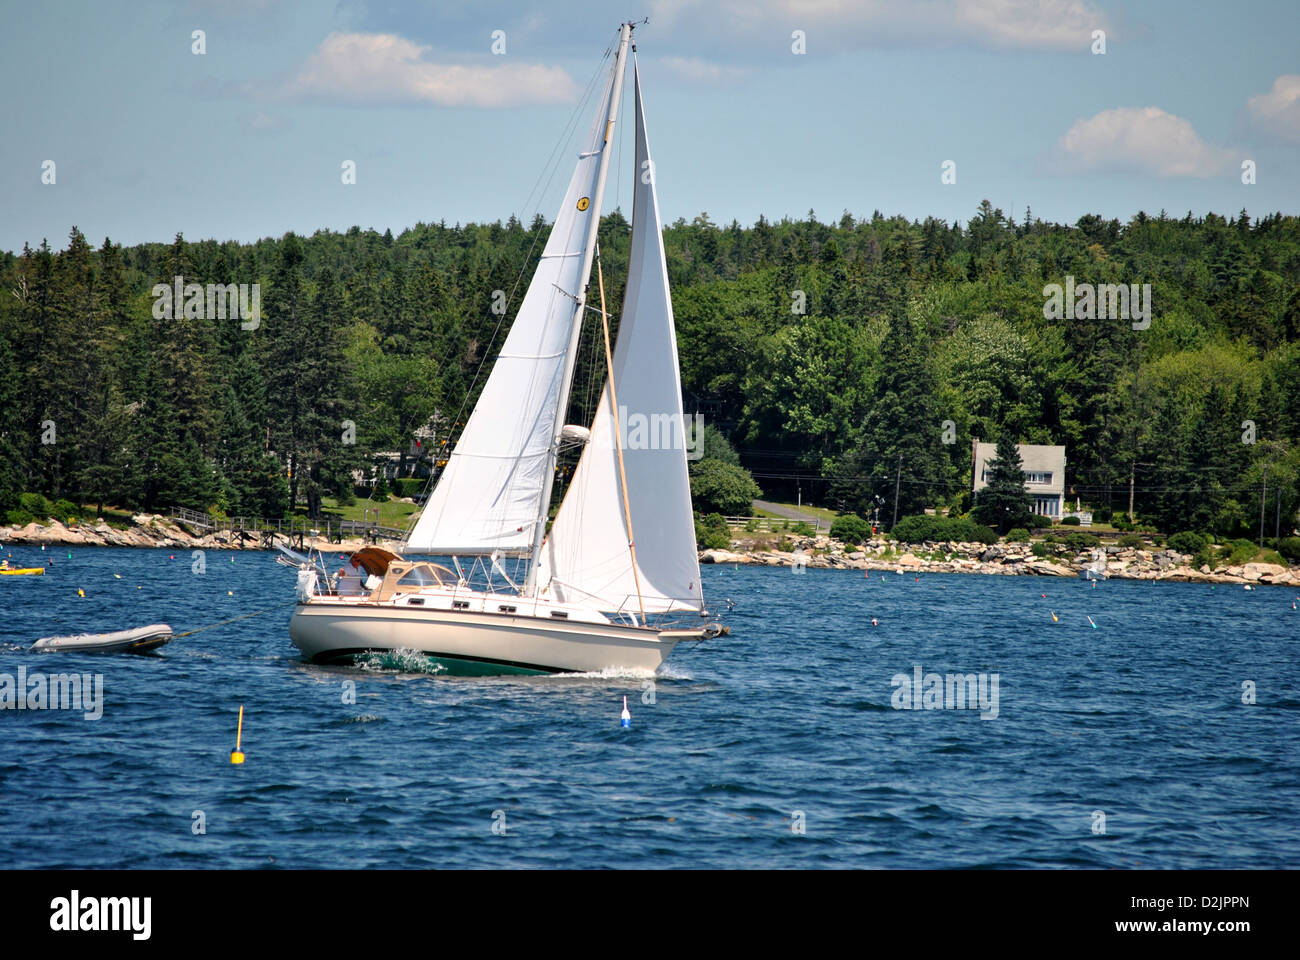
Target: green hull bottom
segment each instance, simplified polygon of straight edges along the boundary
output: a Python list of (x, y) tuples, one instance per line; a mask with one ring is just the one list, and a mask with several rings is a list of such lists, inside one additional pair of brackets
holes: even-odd
[(440, 676), (470, 677), (509, 676), (546, 676), (562, 671), (523, 664), (466, 659), (439, 654), (414, 653), (405, 652), (395, 655), (389, 652), (365, 651), (330, 657), (331, 662), (350, 662), (355, 665), (366, 665), (387, 670), (436, 674)]

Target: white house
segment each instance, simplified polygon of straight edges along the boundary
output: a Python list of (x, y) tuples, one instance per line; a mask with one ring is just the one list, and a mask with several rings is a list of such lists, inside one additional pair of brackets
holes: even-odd
[[(1065, 446), (1018, 444), (1025, 480), (1025, 488), (1032, 500), (1034, 512), (1057, 519), (1064, 515), (1064, 496)], [(981, 442), (976, 438), (972, 443), (973, 473), (973, 490), (975, 494), (988, 485), (989, 462), (996, 459), (996, 444)]]

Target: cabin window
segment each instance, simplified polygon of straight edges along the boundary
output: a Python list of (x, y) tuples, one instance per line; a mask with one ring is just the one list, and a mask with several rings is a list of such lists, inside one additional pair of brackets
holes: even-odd
[(424, 605), (425, 601), (423, 598), (412, 598), (407, 601), (408, 605), (416, 606), (420, 606)]
[(398, 581), (399, 586), (405, 588), (417, 588), (439, 585), (439, 580), (430, 568), (426, 565), (419, 565), (404, 573)]
[(499, 612), (512, 613), (516, 612), (517, 607), (513, 605), (499, 605), (498, 608)]
[(469, 601), (453, 600), (451, 605), (453, 609), (469, 609)]
[(568, 612), (562, 611), (551, 611), (550, 616), (554, 618), (561, 619), (568, 619), (569, 616)]

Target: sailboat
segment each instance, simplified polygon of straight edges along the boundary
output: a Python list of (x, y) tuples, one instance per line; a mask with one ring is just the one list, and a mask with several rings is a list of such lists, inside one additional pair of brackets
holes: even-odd
[[(708, 619), (697, 560), (675, 331), (656, 187), (634, 45), (635, 187), (630, 259), (616, 346), (611, 350), (597, 235), (633, 28), (624, 23), (598, 109), (533, 278), (484, 388), (399, 555), (372, 546), (353, 555), (336, 578), (315, 564), (302, 564), (289, 636), (312, 661), (337, 661), (376, 651), (413, 650), (459, 673), (543, 673), (657, 669), (679, 642), (719, 636), (728, 628)], [(597, 314), (603, 326), (607, 372), (604, 390), (590, 427), (565, 423), (583, 320)], [(550, 530), (548, 511), (560, 452), (576, 446), (583, 450)], [(654, 443), (632, 443), (627, 423), (638, 416), (659, 426)], [(470, 582), (460, 561), (468, 558), (492, 574), (486, 586)], [(502, 564), (527, 560), (526, 574), (516, 584)], [(587, 302), (595, 262), (599, 309)], [(411, 553), (451, 558), (451, 565), (412, 558)]]

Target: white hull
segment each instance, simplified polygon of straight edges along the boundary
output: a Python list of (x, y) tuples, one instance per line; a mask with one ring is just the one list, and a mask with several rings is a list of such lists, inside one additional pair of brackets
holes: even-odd
[(663, 630), (610, 623), (568, 622), (522, 614), (493, 613), (323, 599), (314, 599), (298, 606), (289, 624), (291, 641), (312, 661), (327, 662), (373, 651), (414, 650), (437, 659), (446, 659), (499, 668), (501, 673), (519, 670), (543, 672), (596, 672), (607, 669), (655, 671), (680, 640), (701, 638), (704, 629)]

